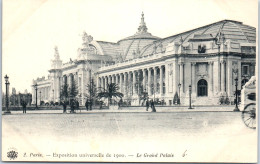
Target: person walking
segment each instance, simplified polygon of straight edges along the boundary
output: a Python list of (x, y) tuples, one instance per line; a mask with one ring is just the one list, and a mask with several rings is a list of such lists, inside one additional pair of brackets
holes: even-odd
[(121, 109), (121, 107), (123, 103), (123, 101), (121, 97), (118, 103), (118, 109)]
[(100, 101), (100, 111), (102, 108), (103, 101)]
[(151, 104), (152, 112), (156, 112), (155, 105), (154, 106), (154, 102), (155, 101), (151, 100)]
[(63, 105), (63, 113), (66, 113), (67, 102), (65, 100), (62, 105)]
[(87, 112), (88, 110), (89, 103), (87, 98), (85, 105)]
[(70, 104), (71, 108), (70, 114), (71, 113), (75, 113), (74, 108), (75, 110), (75, 101), (73, 100), (71, 100), (71, 106)]
[(89, 105), (89, 109), (92, 110), (92, 100), (90, 98)]
[(26, 107), (27, 103), (24, 101), (23, 100), (21, 104), (23, 108), (23, 113), (26, 113)]
[(79, 110), (79, 103), (76, 99), (76, 109)]
[(146, 111), (148, 111), (150, 104), (149, 105), (149, 100), (147, 98), (146, 103)]

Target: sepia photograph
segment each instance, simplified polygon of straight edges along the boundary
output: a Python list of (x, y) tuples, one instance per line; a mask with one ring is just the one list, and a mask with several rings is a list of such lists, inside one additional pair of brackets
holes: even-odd
[(2, 152), (2, 161), (15, 162), (148, 162), (216, 162), (257, 163), (258, 129), (257, 109), (258, 51), (258, 0), (94, 0), (3, 0), (2, 5)]

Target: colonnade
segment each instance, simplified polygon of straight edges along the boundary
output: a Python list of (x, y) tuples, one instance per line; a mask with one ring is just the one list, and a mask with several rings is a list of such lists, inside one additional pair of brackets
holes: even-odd
[(38, 93), (39, 102), (40, 100), (43, 101), (49, 101), (49, 99), (51, 91), (51, 87), (49, 86), (45, 86), (47, 87), (39, 87), (37, 93), (38, 91), (37, 95)]
[(98, 87), (102, 88), (107, 89), (107, 84), (114, 83), (118, 84), (119, 88), (119, 92), (123, 93), (126, 96), (136, 97), (142, 93), (143, 92), (147, 92), (150, 97), (156, 94), (157, 95), (163, 95), (166, 93), (165, 88), (166, 90), (165, 79), (165, 65), (160, 65), (162, 66), (158, 66), (126, 71), (128, 72), (120, 72), (112, 74), (106, 75), (105, 75), (98, 77)]

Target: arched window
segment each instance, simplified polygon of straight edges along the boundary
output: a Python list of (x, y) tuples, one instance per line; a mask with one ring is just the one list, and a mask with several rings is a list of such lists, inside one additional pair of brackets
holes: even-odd
[(207, 83), (207, 81), (203, 79), (202, 79), (198, 81), (197, 88), (197, 92), (198, 96), (208, 96)]

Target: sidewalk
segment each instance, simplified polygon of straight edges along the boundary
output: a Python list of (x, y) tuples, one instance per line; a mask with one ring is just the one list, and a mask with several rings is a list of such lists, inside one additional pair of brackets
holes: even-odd
[[(214, 107), (207, 106), (193, 107), (193, 109), (188, 109), (188, 107), (186, 106), (180, 106), (176, 107), (168, 106), (157, 106), (156, 109), (157, 113), (179, 112), (233, 112), (234, 108), (234, 106), (212, 106)], [(151, 108), (150, 107), (148, 111), (146, 111), (146, 107), (123, 107), (119, 110), (112, 110), (104, 109), (100, 110), (98, 109), (94, 109), (90, 111), (86, 111), (85, 107), (80, 110), (74, 110), (76, 111), (76, 115), (77, 114), (83, 113), (81, 114), (88, 113), (129, 113), (127, 112), (134, 113), (146, 113), (151, 112)], [(52, 108), (54, 109), (44, 110), (27, 110), (27, 113), (30, 114), (62, 114), (64, 110)], [(11, 111), (12, 114), (22, 114), (22, 110), (18, 110), (20, 111)], [(67, 112), (69, 114), (70, 109), (68, 109)]]

